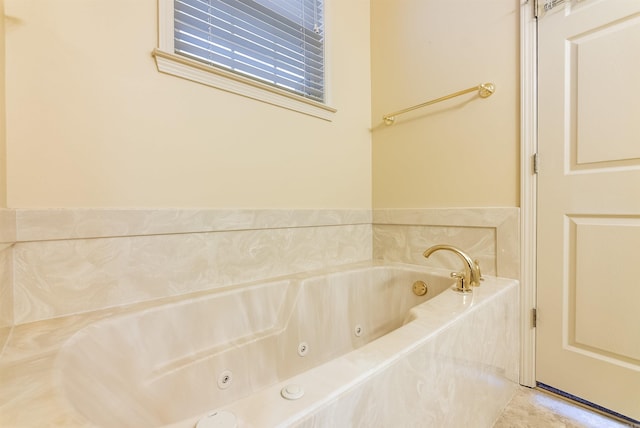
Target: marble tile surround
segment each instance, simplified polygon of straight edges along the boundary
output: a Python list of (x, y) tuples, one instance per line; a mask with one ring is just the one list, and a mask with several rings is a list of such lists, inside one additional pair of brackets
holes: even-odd
[(332, 266), (371, 259), (371, 238), (370, 212), (365, 210), (42, 210), (16, 210), (17, 233), (14, 254), (14, 320), (19, 324), (216, 288)]
[(12, 267), (13, 263), (13, 247), (8, 244), (0, 244), (0, 355), (14, 323), (13, 292), (12, 284), (13, 280), (12, 275), (13, 271)]
[(370, 210), (290, 210), (268, 209), (255, 210), (209, 209), (175, 209), (19, 209), (15, 211), (15, 220), (17, 224), (16, 240), (22, 242), (35, 241), (156, 235), (268, 229), (371, 224), (371, 214)]
[(0, 210), (0, 239), (5, 239), (4, 250), (0, 251), (0, 263), (7, 265), (0, 290), (0, 314), (5, 321), (0, 326), (0, 341), (8, 326), (145, 301), (370, 259), (460, 269), (459, 262), (453, 254), (438, 252), (427, 260), (421, 253), (432, 244), (441, 243), (456, 245), (480, 260), (483, 273), (512, 278), (519, 278), (518, 208), (447, 208), (441, 209), (357, 210), (223, 210), (201, 209), (32, 209)]
[(519, 208), (444, 208), (442, 209), (403, 209), (387, 210), (379, 209), (373, 211), (373, 259), (391, 262), (399, 262), (448, 268), (454, 270), (461, 270), (461, 263), (457, 256), (448, 252), (436, 252), (427, 260), (421, 254), (429, 247), (436, 244), (449, 244), (458, 247), (480, 262), (482, 273), (507, 278), (520, 279), (520, 251)]
[[(22, 376), (50, 378), (52, 355), (64, 338), (55, 333), (69, 330), (69, 334), (90, 322), (185, 294), (231, 285), (374, 259), (385, 261), (429, 265), (451, 269), (460, 267), (455, 259), (440, 258), (424, 259), (420, 253), (437, 242), (458, 245), (480, 259), (484, 273), (517, 278), (518, 266), (518, 208), (399, 210), (186, 210), (78, 209), (0, 210), (0, 314), (4, 320), (0, 328), (0, 346), (14, 351), (0, 354), (0, 368), (6, 381), (15, 378), (21, 389), (8, 391), (0, 386), (0, 408), (11, 408), (14, 414), (23, 414), (23, 396), (35, 397), (33, 402), (46, 416), (62, 404), (46, 390), (17, 380)], [(51, 426), (84, 426), (69, 415), (51, 421)], [(314, 427), (330, 412), (307, 421)], [(353, 406), (366, 404), (357, 392)]]
[(13, 306), (13, 254), (16, 229), (15, 212), (7, 209), (0, 209), (0, 355), (9, 336), (14, 321)]

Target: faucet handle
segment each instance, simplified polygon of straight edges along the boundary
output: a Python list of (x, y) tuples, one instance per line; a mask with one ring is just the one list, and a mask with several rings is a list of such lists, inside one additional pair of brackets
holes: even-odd
[(464, 272), (451, 272), (450, 277), (456, 279), (456, 283), (455, 290), (461, 292), (467, 292), (471, 291), (471, 288), (467, 289), (467, 286), (465, 282), (465, 276)]

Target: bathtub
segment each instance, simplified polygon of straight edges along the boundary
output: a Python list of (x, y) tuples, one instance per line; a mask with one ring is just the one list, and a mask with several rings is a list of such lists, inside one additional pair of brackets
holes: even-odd
[[(367, 263), (343, 268), (319, 275), (299, 275), (262, 283), (239, 286), (100, 321), (83, 328), (65, 342), (57, 358), (55, 374), (62, 397), (92, 425), (102, 427), (194, 427), (199, 420), (214, 422), (223, 416), (232, 418), (239, 427), (430, 427), (462, 426), (489, 427), (516, 390), (518, 366), (518, 281), (490, 277), (470, 295), (453, 292), (449, 271), (406, 265)], [(421, 297), (412, 292), (415, 281), (426, 282), (429, 291)]]

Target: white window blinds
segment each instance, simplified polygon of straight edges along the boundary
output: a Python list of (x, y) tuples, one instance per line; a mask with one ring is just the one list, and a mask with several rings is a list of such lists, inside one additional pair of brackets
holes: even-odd
[(324, 45), (323, 0), (174, 0), (174, 43), (175, 53), (215, 66), (224, 68), (296, 93), (310, 99), (324, 102)]

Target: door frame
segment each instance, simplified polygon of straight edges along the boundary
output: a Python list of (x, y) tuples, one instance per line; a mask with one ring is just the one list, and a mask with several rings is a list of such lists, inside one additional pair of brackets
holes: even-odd
[(531, 387), (536, 387), (535, 365), (536, 351), (536, 335), (533, 311), (536, 307), (537, 280), (536, 275), (537, 259), (536, 254), (537, 246), (536, 241), (537, 225), (536, 221), (537, 211), (537, 178), (534, 157), (537, 153), (537, 21), (535, 15), (538, 0), (521, 0), (520, 9), (520, 164), (520, 276), (521, 286), (520, 291), (521, 327), (520, 384)]

